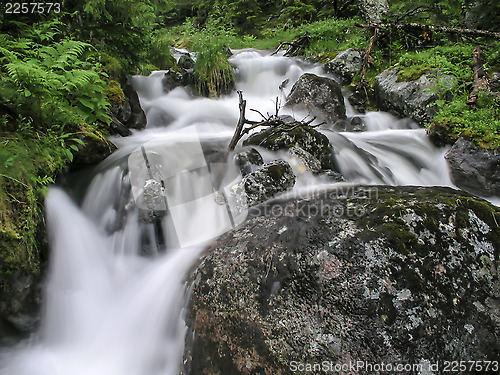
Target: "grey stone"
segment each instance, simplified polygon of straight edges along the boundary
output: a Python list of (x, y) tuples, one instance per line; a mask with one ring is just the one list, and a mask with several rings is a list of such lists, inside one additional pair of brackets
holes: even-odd
[(181, 55), (177, 63), (178, 67), (182, 68), (183, 69), (192, 69), (194, 66), (194, 60), (188, 55), (185, 54)]
[[(500, 285), (497, 270), (500, 242), (500, 210), (465, 193), (446, 188), (360, 186), (342, 190), (332, 190), (307, 198), (265, 204), (251, 209), (249, 218), (243, 225), (225, 234), (209, 247), (190, 275), (190, 301), (185, 315), (188, 327), (183, 374), (257, 374), (332, 373), (322, 369), (295, 372), (291, 364), (329, 364), (341, 366), (360, 361), (372, 364), (390, 363), (423, 364), (422, 370), (414, 373), (432, 373), (424, 366), (447, 358), (459, 361), (497, 360), (499, 355), (500, 322), (498, 318)], [(359, 368), (353, 373), (368, 374), (377, 372)]]
[(466, 190), (483, 195), (500, 195), (500, 150), (488, 150), (477, 147), (474, 143), (463, 138), (459, 138), (445, 156), (450, 166), (451, 175), (454, 183), (459, 187)]
[(500, 72), (493, 72), (491, 76), (490, 83), (490, 89), (495, 92), (500, 92)]
[(350, 84), (355, 74), (361, 71), (362, 67), (362, 53), (356, 49), (350, 48), (340, 52), (334, 59), (330, 61), (325, 64), (325, 70), (330, 73), (338, 75), (341, 79), (344, 86)]
[(167, 70), (163, 79), (162, 80), (163, 89), (164, 93), (167, 93), (177, 87), (182, 86), (183, 86), (184, 82), (184, 78), (182, 74), (179, 72), (172, 70)]
[(235, 161), (241, 172), (243, 176), (250, 173), (254, 171), (264, 164), (263, 159), (260, 153), (254, 148), (249, 148), (238, 153), (235, 157)]
[(292, 88), (291, 92), (285, 105), (294, 107), (303, 110), (308, 111), (312, 116), (316, 116), (319, 120), (332, 124), (339, 119), (346, 119), (344, 99), (341, 90), (341, 86), (335, 81), (331, 79), (314, 75), (314, 74), (307, 73), (302, 75)]
[(388, 69), (375, 77), (374, 88), (377, 103), (380, 109), (385, 110), (402, 117), (409, 117), (421, 125), (430, 121), (437, 111), (437, 107), (433, 103), (450, 88), (454, 85), (453, 77), (440, 74), (426, 74), (415, 80), (407, 82), (397, 82), (398, 77), (396, 69)]
[(245, 175), (240, 183), (240, 190), (245, 193), (248, 207), (254, 206), (267, 200), (275, 196), (280, 193), (290, 189), (295, 185), (295, 176), (291, 167), (288, 163), (282, 160), (277, 160), (265, 164), (255, 171)]

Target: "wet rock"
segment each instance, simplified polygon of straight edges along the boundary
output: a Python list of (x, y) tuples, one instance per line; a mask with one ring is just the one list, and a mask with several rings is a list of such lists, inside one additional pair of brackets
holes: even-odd
[(373, 93), (373, 89), (369, 88), (365, 89), (361, 89), (360, 87), (356, 87), (347, 95), (347, 99), (352, 107), (359, 113), (365, 113), (367, 107), (371, 101), (374, 101)]
[(0, 345), (3, 341), (7, 343), (33, 331), (38, 323), (41, 304), (41, 278), (39, 274), (32, 274), (21, 271), (17, 271), (2, 279), (3, 283), (0, 292)]
[(327, 137), (313, 128), (298, 122), (290, 122), (268, 128), (247, 138), (242, 144), (249, 145), (260, 146), (268, 149), (274, 151), (282, 150), (301, 149), (301, 154), (307, 159), (307, 155), (311, 156), (310, 161), (305, 160), (306, 165), (314, 165), (319, 163), (320, 167), (320, 171), (312, 171), (316, 173), (331, 170), (338, 171), (336, 160), (333, 151), (332, 147)]
[(374, 88), (377, 105), (381, 109), (402, 117), (409, 117), (421, 125), (429, 122), (437, 111), (437, 107), (433, 103), (440, 98), (438, 93), (450, 88), (454, 85), (454, 81), (452, 77), (438, 74), (426, 74), (415, 80), (407, 82), (397, 82), (398, 76), (396, 69), (388, 69), (375, 77)]
[(191, 56), (187, 54), (182, 54), (184, 55), (181, 55), (177, 63), (178, 67), (182, 69), (188, 70), (189, 69), (193, 69), (195, 63)]
[(447, 124), (443, 122), (433, 122), (426, 130), (428, 136), (431, 142), (438, 147), (442, 147), (448, 145), (452, 145), (457, 139), (457, 137), (453, 135), (449, 128)]
[(250, 148), (240, 152), (235, 156), (235, 161), (243, 176), (255, 171), (257, 169), (264, 164), (263, 158), (259, 152), (254, 148)]
[(360, 117), (354, 116), (356, 117), (353, 117), (349, 120), (341, 120), (336, 123), (333, 127), (333, 130), (340, 132), (362, 132), (367, 130), (366, 124), (363, 121)]
[(500, 150), (488, 150), (477, 147), (474, 143), (463, 138), (459, 138), (445, 156), (450, 166), (451, 175), (454, 183), (461, 188), (478, 194), (490, 196), (493, 195), (500, 195)]
[(340, 77), (342, 81), (342, 85), (346, 85), (350, 84), (355, 74), (361, 71), (362, 67), (362, 56), (361, 52), (353, 48), (349, 48), (348, 50), (342, 51), (332, 60), (325, 64), (325, 70), (330, 73), (336, 74)]
[(117, 149), (115, 145), (102, 135), (101, 136), (89, 133), (80, 137), (80, 140), (83, 141), (84, 145), (77, 145), (78, 149), (77, 151), (73, 153), (73, 166), (78, 165), (87, 165), (96, 164), (102, 161), (110, 155)]
[(117, 120), (123, 124), (127, 122), (130, 118), (132, 114), (132, 110), (128, 99), (126, 99), (122, 102), (118, 103), (113, 103), (111, 107), (111, 111), (113, 115), (117, 118)]
[(240, 184), (240, 188), (244, 190), (246, 197), (248, 207), (254, 206), (267, 200), (275, 196), (280, 193), (290, 189), (295, 185), (295, 176), (291, 167), (288, 163), (282, 160), (277, 160), (265, 164), (257, 170), (249, 173), (244, 176)]
[(308, 111), (312, 116), (316, 116), (319, 120), (332, 124), (339, 119), (346, 119), (344, 100), (341, 90), (341, 86), (335, 81), (331, 79), (314, 75), (314, 74), (307, 73), (302, 75), (294, 85), (288, 98), (286, 105), (303, 110)]
[[(431, 373), (429, 366), (447, 358), (459, 361), (497, 360), (499, 355), (500, 311), (498, 266), (500, 243), (500, 210), (465, 193), (445, 188), (393, 187), (360, 187), (328, 191), (303, 199), (271, 203), (251, 209), (249, 219), (240, 227), (223, 235), (208, 249), (195, 268), (190, 278), (190, 302), (186, 313), (188, 328), (183, 374), (297, 374), (292, 366), (327, 362), (333, 366), (354, 365), (360, 361), (372, 364), (389, 363), (422, 364), (422, 370), (414, 373)], [(322, 374), (334, 372), (317, 369), (307, 373)], [(354, 373), (376, 373), (359, 367)]]
[(127, 128), (132, 129), (136, 129), (140, 130), (145, 128), (147, 123), (146, 116), (140, 104), (139, 98), (137, 93), (130, 82), (123, 85), (123, 90), (124, 94), (130, 105), (131, 111), (132, 112), (130, 117), (127, 121), (123, 123)]
[(131, 134), (130, 129), (143, 129), (146, 125), (146, 117), (141, 107), (137, 93), (129, 81), (128, 83), (123, 84), (118, 88), (123, 95), (121, 95), (120, 101), (112, 102), (110, 110), (108, 113), (112, 119), (110, 130), (110, 134), (118, 134), (122, 136), (126, 136)]
[(162, 80), (163, 89), (164, 93), (167, 93), (177, 87), (182, 86), (183, 86), (184, 80), (184, 79), (183, 75), (179, 72), (170, 69), (165, 72), (165, 76)]

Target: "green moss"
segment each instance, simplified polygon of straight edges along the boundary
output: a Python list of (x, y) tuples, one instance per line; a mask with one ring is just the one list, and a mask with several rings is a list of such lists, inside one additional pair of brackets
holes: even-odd
[(4, 133), (0, 135), (0, 142), (2, 146), (0, 150), (0, 285), (5, 285), (5, 277), (11, 273), (19, 270), (34, 274), (40, 273), (40, 250), (41, 244), (37, 240), (37, 230), (39, 225), (43, 220), (42, 210), (43, 206), (42, 201), (45, 183), (66, 165), (69, 161), (65, 149), (57, 139), (44, 133), (37, 133), (36, 137), (26, 139), (22, 134)]
[(397, 82), (402, 82), (411, 81), (419, 79), (422, 75), (430, 70), (430, 66), (428, 65), (413, 65), (415, 66), (405, 67), (398, 69)]
[(497, 98), (492, 95), (486, 94), (479, 94), (475, 108), (469, 107), (467, 103), (468, 92), (456, 97), (451, 101), (444, 104), (431, 122), (430, 126), (446, 126), (449, 130), (450, 138), (457, 138), (460, 136), (470, 140), (480, 147), (487, 149), (498, 149), (500, 146), (500, 110)]
[(122, 103), (125, 99), (125, 97), (119, 82), (115, 80), (109, 80), (106, 85), (105, 90), (105, 92), (106, 96), (111, 104), (117, 104)]

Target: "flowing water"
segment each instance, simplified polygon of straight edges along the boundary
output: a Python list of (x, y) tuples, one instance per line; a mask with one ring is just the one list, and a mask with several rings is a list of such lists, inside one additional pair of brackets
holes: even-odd
[[(163, 72), (156, 72), (147, 77), (133, 77), (148, 119), (148, 128), (129, 137), (113, 139), (119, 149), (96, 169), (79, 207), (60, 188), (51, 188), (45, 203), (51, 244), (50, 266), (44, 294), (44, 306), (39, 330), (28, 340), (0, 354), (0, 375), (136, 375), (177, 374), (181, 364), (186, 330), (182, 317), (185, 277), (209, 240), (245, 219), (217, 201), (213, 186), (232, 186), (239, 177), (236, 167), (210, 168), (206, 161), (219, 162), (232, 135), (239, 115), (237, 93), (216, 99), (194, 98), (183, 88), (177, 88), (167, 94), (162, 93)], [(348, 107), (348, 115), (363, 117), (369, 131), (358, 133), (338, 133), (323, 128), (333, 145), (341, 171), (350, 182), (368, 184), (452, 186), (444, 156), (446, 150), (433, 147), (427, 140), (423, 129), (416, 129), (409, 121), (401, 121), (386, 113), (375, 112), (359, 115)], [(289, 93), (294, 82), (305, 72), (323, 75), (320, 67), (280, 56), (269, 56), (268, 52), (241, 50), (236, 52), (231, 61), (236, 70), (237, 88), (243, 91), (247, 106), (272, 115)], [(299, 168), (299, 163), (288, 155), (280, 155), (288, 159), (298, 176), (297, 189), (321, 184), (317, 178)], [(308, 114), (282, 108), (279, 114), (289, 114), (298, 119), (306, 118)], [(247, 119), (260, 120), (260, 114), (247, 110)], [(167, 198), (159, 201), (157, 191), (166, 192)], [(270, 152), (264, 152), (265, 160), (274, 158)], [(284, 89), (279, 87), (287, 78), (290, 82)], [(153, 185), (159, 176), (163, 185)], [(197, 199), (206, 195), (214, 199)], [(167, 206), (171, 213), (165, 215)]]

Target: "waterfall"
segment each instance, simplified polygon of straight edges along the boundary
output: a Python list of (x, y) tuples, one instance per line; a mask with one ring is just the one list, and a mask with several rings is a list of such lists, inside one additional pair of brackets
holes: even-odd
[[(154, 375), (177, 374), (181, 365), (185, 333), (182, 311), (184, 303), (185, 276), (210, 239), (238, 224), (244, 217), (244, 211), (233, 210), (234, 204), (218, 202), (213, 192), (217, 186), (233, 186), (238, 180), (238, 170), (225, 166), (216, 181), (211, 180), (233, 133), (239, 114), (237, 93), (214, 99), (192, 97), (186, 89), (180, 87), (164, 94), (161, 83), (163, 72), (154, 72), (148, 77), (135, 77), (133, 81), (148, 119), (148, 128), (125, 138), (113, 138), (118, 150), (98, 167), (79, 208), (60, 188), (51, 188), (46, 200), (46, 211), (51, 244), (50, 266), (45, 286), (41, 327), (30, 339), (0, 353), (0, 375)], [(336, 133), (327, 129), (323, 130), (333, 145), (342, 173), (353, 183), (401, 185), (452, 185), (443, 155), (447, 149), (437, 149), (429, 143), (423, 130), (383, 113), (355, 114), (351, 108), (349, 115), (362, 117), (369, 131), (359, 133)], [(237, 88), (243, 90), (248, 107), (274, 115), (277, 100), (282, 105), (294, 82), (305, 72), (325, 75), (319, 66), (254, 50), (236, 51), (230, 62), (236, 69)], [(298, 188), (318, 184), (316, 176), (296, 170)], [(289, 114), (300, 120), (308, 115), (284, 107), (279, 114)], [(168, 202), (159, 201), (155, 195), (159, 191), (167, 191)], [(164, 186), (154, 185), (156, 173), (166, 181)], [(248, 120), (260, 120), (260, 114), (247, 111)], [(294, 167), (293, 156), (285, 156)], [(291, 83), (280, 89), (280, 85), (287, 80)], [(229, 188), (224, 199), (231, 200)], [(264, 157), (271, 158), (270, 152), (264, 152)], [(195, 171), (186, 175), (182, 170)], [(172, 213), (166, 216), (167, 206)], [(215, 199), (201, 201), (208, 196)]]

